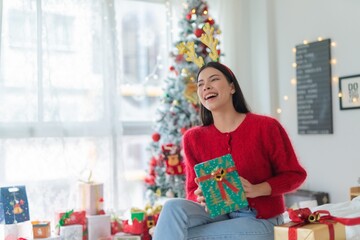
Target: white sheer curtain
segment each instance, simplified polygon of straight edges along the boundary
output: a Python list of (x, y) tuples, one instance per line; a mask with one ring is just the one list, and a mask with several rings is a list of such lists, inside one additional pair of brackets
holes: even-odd
[(77, 180), (89, 178), (90, 171), (93, 180), (104, 183), (105, 205), (107, 209), (125, 209), (142, 203), (143, 192), (142, 177), (147, 162), (146, 145), (150, 141), (151, 123), (154, 117), (157, 100), (161, 93), (160, 82), (166, 71), (160, 67), (166, 64), (167, 49), (166, 2), (97, 0), (1, 0), (0, 5), (1, 16), (0, 29), (1, 34), (0, 43), (0, 186), (26, 185), (29, 200), (31, 219), (51, 219), (55, 210), (77, 208)]

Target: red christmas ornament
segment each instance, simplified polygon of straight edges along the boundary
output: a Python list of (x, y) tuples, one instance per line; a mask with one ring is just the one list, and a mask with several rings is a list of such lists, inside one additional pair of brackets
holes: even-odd
[(175, 67), (174, 66), (170, 66), (169, 70), (172, 71), (176, 70), (175, 69)]
[(159, 141), (161, 137), (159, 133), (154, 133), (152, 136), (152, 138), (154, 142), (158, 142)]
[(175, 62), (179, 63), (183, 61), (184, 61), (184, 57), (183, 54), (180, 54), (175, 57)]
[(191, 12), (187, 14), (186, 17), (187, 20), (190, 21), (192, 17), (192, 13)]
[(156, 166), (157, 165), (157, 161), (155, 157), (152, 157), (150, 161), (150, 166)]
[(213, 20), (215, 19), (209, 18), (204, 22), (208, 22), (210, 25), (214, 25), (215, 21)]
[(198, 28), (198, 29), (195, 30), (194, 33), (197, 38), (200, 38), (201, 36), (204, 32), (203, 30)]
[(146, 184), (147, 183), (149, 185), (155, 185), (155, 177), (153, 176), (146, 176), (144, 180)]

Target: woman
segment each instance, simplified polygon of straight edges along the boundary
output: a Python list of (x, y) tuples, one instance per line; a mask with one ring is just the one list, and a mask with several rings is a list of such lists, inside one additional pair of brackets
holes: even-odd
[[(248, 108), (240, 87), (235, 76), (229, 68), (217, 62), (210, 62), (199, 70), (197, 77), (197, 93), (201, 103), (201, 118), (204, 126), (198, 126), (188, 130), (183, 137), (183, 145), (187, 179), (186, 184), (187, 199), (172, 199), (165, 203), (156, 226), (153, 239), (157, 240), (168, 239), (177, 239), (181, 240), (190, 239), (214, 239), (261, 240), (274, 238), (274, 226), (283, 223), (282, 214), (285, 210), (283, 194), (298, 188), (306, 178), (306, 171), (299, 163), (287, 134), (278, 121), (272, 118), (251, 113)], [(201, 190), (195, 181), (194, 165), (221, 156), (231, 154), (239, 174), (248, 202), (249, 206), (240, 210), (214, 218), (210, 218), (206, 208), (206, 203)]]

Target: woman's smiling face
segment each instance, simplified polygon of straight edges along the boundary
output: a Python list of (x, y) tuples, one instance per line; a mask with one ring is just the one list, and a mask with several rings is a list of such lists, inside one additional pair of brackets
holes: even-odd
[(201, 103), (210, 111), (213, 111), (221, 109), (226, 106), (232, 103), (232, 95), (234, 92), (234, 88), (233, 84), (228, 82), (228, 81), (222, 72), (212, 67), (208, 67), (201, 71), (198, 77), (197, 84), (197, 93)]

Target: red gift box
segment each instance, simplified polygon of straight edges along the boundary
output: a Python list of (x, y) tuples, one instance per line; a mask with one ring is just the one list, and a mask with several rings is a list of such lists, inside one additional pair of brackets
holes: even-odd
[(55, 218), (55, 223), (57, 223), (57, 234), (59, 234), (59, 227), (61, 226), (65, 226), (70, 225), (79, 224), (83, 226), (83, 240), (87, 240), (88, 235), (87, 234), (87, 228), (86, 211), (76, 211), (72, 210), (67, 212), (62, 212), (56, 213)]

